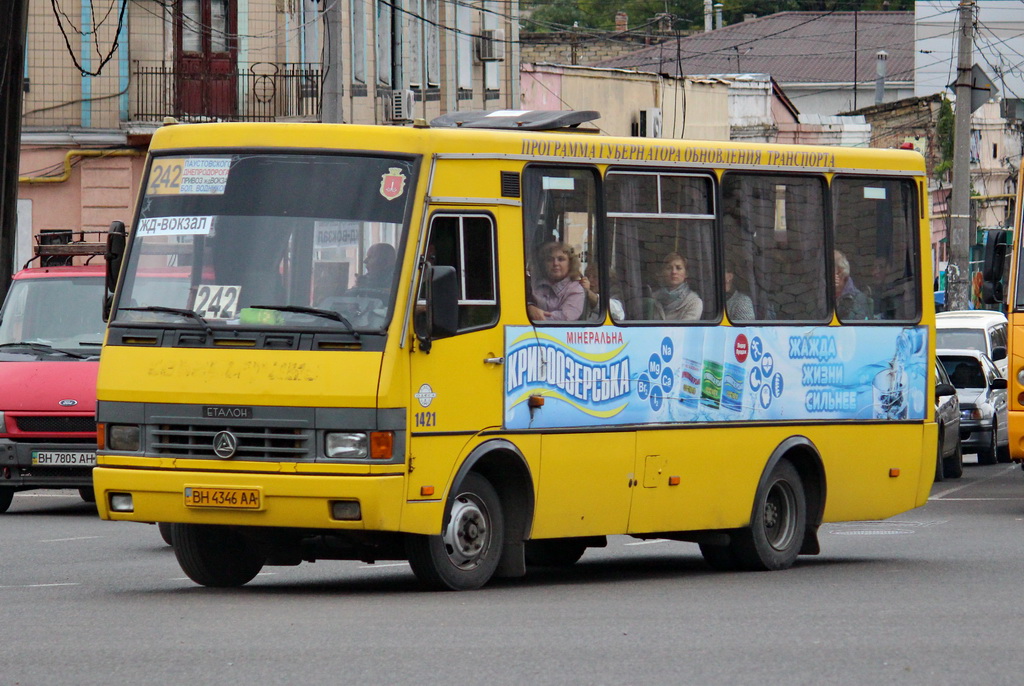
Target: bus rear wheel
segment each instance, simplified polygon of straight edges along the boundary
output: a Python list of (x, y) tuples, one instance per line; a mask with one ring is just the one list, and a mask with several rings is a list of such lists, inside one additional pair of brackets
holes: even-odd
[(504, 535), (504, 520), (500, 499), (490, 482), (480, 474), (470, 473), (465, 478), (451, 502), (443, 532), (439, 535), (409, 535), (406, 540), (406, 551), (412, 570), (419, 580), (429, 587), (438, 590), (472, 590), (480, 588), (490, 580), (496, 570), (502, 550)]
[(795, 561), (802, 546), (807, 523), (807, 513), (806, 498), (801, 478), (795, 467), (788, 460), (781, 460), (773, 468), (768, 478), (757, 491), (751, 526), (736, 533), (729, 545), (741, 568), (757, 571), (779, 570), (790, 567)]
[(257, 549), (242, 535), (228, 527), (207, 525), (172, 524), (171, 533), (175, 555), (182, 569), (190, 579), (201, 585), (212, 587), (240, 587), (254, 578), (261, 570), (265, 562), (265, 555)]

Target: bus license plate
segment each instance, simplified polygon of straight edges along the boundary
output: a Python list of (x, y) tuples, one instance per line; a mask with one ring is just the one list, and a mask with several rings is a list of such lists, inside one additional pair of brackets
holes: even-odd
[(200, 487), (185, 487), (184, 492), (184, 506), (195, 508), (218, 508), (259, 510), (262, 506), (260, 490), (251, 488), (222, 488)]
[(32, 466), (41, 466), (72, 467), (91, 466), (95, 466), (96, 462), (96, 452), (74, 451), (33, 451), (31, 456)]

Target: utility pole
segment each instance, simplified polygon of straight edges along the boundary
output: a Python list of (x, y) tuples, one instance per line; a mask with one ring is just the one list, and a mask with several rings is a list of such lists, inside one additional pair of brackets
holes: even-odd
[(948, 254), (949, 258), (946, 271), (946, 310), (968, 310), (970, 287), (969, 253), (970, 233), (970, 123), (972, 104), (973, 25), (975, 5), (975, 0), (959, 0), (959, 40), (954, 129), (953, 174), (950, 202)]
[(343, 108), (342, 104), (343, 82), (341, 52), (343, 44), (342, 35), (342, 6), (343, 0), (328, 0), (328, 4), (324, 11), (324, 18), (329, 30), (325, 36), (327, 57), (326, 72), (323, 82), (321, 121), (325, 123), (343, 123)]
[(6, 294), (14, 269), (14, 257), (17, 228), (17, 202), (20, 150), (24, 62), (27, 30), (28, 0), (7, 0), (0, 11), (0, 47), (0, 63), (0, 302)]

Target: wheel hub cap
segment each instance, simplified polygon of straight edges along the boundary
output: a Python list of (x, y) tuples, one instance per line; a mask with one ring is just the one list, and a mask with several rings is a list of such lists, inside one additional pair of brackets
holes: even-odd
[(489, 535), (487, 516), (479, 502), (469, 496), (460, 496), (453, 505), (450, 521), (444, 535), (445, 548), (452, 563), (462, 569), (472, 568), (478, 564), (482, 555), (486, 552), (489, 541)]

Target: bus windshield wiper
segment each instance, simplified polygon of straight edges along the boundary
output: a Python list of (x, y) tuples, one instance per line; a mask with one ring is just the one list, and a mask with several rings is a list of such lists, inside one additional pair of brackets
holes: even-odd
[(214, 332), (208, 321), (203, 317), (194, 311), (186, 308), (178, 308), (162, 306), (142, 306), (140, 307), (124, 307), (119, 309), (123, 311), (156, 312), (175, 314), (192, 319), (202, 326), (208, 335), (213, 336)]
[(360, 337), (359, 334), (347, 318), (336, 311), (302, 306), (288, 305), (250, 305), (249, 307), (253, 309), (264, 309), (285, 312), (289, 312), (313, 315), (333, 320), (342, 323), (357, 341)]
[(6, 348), (10, 347), (17, 348), (26, 348), (44, 354), (57, 354), (79, 359), (86, 359), (93, 356), (85, 355), (54, 347), (47, 344), (36, 342), (13, 342), (0, 344), (0, 348)]

